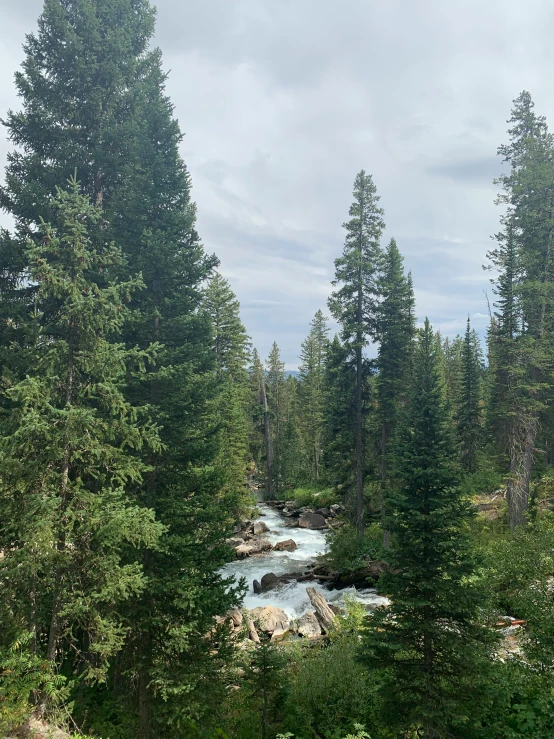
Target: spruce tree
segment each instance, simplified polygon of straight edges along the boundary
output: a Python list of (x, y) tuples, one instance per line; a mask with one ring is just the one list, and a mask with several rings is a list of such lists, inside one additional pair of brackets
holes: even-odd
[(34, 650), (67, 674), (75, 673), (87, 683), (105, 680), (110, 660), (120, 651), (132, 627), (123, 617), (125, 603), (141, 594), (146, 583), (138, 552), (155, 549), (164, 528), (155, 521), (153, 512), (138, 505), (135, 493), (148, 469), (137, 454), (145, 446), (154, 452), (160, 448), (158, 430), (149, 422), (145, 408), (131, 405), (124, 397), (125, 378), (130, 365), (144, 375), (146, 362), (153, 361), (153, 350), (126, 350), (120, 339), (131, 295), (144, 286), (140, 278), (98, 286), (100, 274), (123, 262), (120, 249), (104, 240), (102, 213), (81, 194), (74, 179), (66, 192), (59, 190), (48, 206), (54, 222), (42, 224), (28, 245), (26, 256), (35, 293), (32, 316), (34, 342), (12, 347), (27, 368), (28, 377), (8, 387), (4, 394), (10, 405), (0, 445), (3, 472), (0, 490), (1, 540), (0, 579), (3, 584), (1, 605), (4, 625), (15, 622), (33, 634)]
[(483, 430), (482, 425), (483, 420), (482, 385), (482, 355), (479, 340), (476, 332), (471, 330), (471, 325), (468, 317), (462, 352), (460, 391), (456, 411), (457, 430), (462, 466), (469, 473), (475, 472), (477, 468), (477, 457), (482, 439)]
[[(153, 509), (165, 528), (163, 545), (141, 559), (148, 583), (141, 598), (130, 604), (125, 616), (133, 628), (113, 674), (121, 692), (136, 699), (141, 739), (168, 733), (167, 725), (187, 721), (209, 707), (200, 693), (209, 683), (199, 675), (220, 664), (205, 636), (216, 614), (224, 612), (236, 597), (217, 571), (227, 556), (224, 541), (231, 523), (232, 501), (225, 493), (226, 475), (219, 462), (221, 438), (217, 409), (218, 379), (209, 317), (200, 310), (203, 283), (218, 260), (206, 255), (196, 232), (190, 178), (178, 151), (182, 136), (164, 89), (165, 79), (159, 51), (147, 48), (154, 30), (154, 11), (146, 0), (46, 0), (37, 33), (26, 38), (24, 68), (16, 79), (23, 110), (8, 115), (5, 125), (17, 150), (10, 155), (0, 203), (15, 218), (15, 234), (3, 234), (0, 258), (9, 288), (0, 311), (14, 321), (5, 333), (5, 340), (28, 341), (29, 323), (17, 321), (33, 304), (35, 288), (25, 278), (28, 262), (24, 243), (33, 223), (50, 220), (51, 194), (76, 168), (86, 194), (103, 210), (105, 228), (97, 238), (115, 239), (126, 260), (103, 272), (98, 283), (115, 277), (125, 282), (134, 271), (141, 271), (145, 289), (132, 295), (122, 337), (128, 348), (158, 345), (156, 358), (147, 364), (147, 378), (134, 373), (127, 384), (126, 396), (133, 406), (148, 405), (150, 417), (160, 430), (161, 444), (156, 451), (144, 448), (139, 454), (148, 469), (136, 494), (144, 509)], [(3, 376), (20, 380), (26, 372), (4, 352)]]
[[(254, 451), (259, 447), (263, 448), (263, 454), (259, 451), (259, 460), (263, 459), (265, 464), (267, 496), (270, 501), (274, 498), (273, 455), (271, 422), (267, 394), (267, 379), (263, 364), (256, 349), (254, 349), (250, 374), (252, 388), (254, 433), (251, 447)], [(258, 434), (264, 438), (262, 444), (258, 444), (257, 440)], [(260, 433), (256, 433), (257, 428)]]
[(327, 319), (319, 309), (311, 323), (310, 333), (302, 344), (300, 358), (300, 404), (310, 470), (310, 482), (318, 482), (321, 472), (321, 460), (323, 439), (325, 391), (325, 368), (329, 341), (328, 336), (329, 331)]
[(378, 291), (377, 279), (382, 257), (379, 241), (384, 228), (383, 211), (378, 205), (379, 199), (372, 177), (361, 170), (356, 177), (353, 192), (354, 200), (349, 211), (350, 219), (344, 225), (346, 232), (343, 255), (335, 260), (335, 278), (332, 284), (336, 288), (329, 300), (329, 306), (332, 314), (342, 326), (341, 337), (344, 344), (348, 347), (351, 361), (355, 364), (356, 376), (354, 407), (355, 425), (355, 520), (358, 533), (364, 532), (364, 485), (365, 465), (364, 442), (364, 407), (363, 400), (364, 378), (364, 347), (377, 335)]
[(530, 94), (524, 91), (514, 102), (509, 130), (510, 142), (499, 148), (499, 153), (510, 168), (509, 173), (501, 176), (497, 182), (503, 189), (497, 200), (508, 208), (503, 223), (508, 226), (503, 237), (514, 251), (514, 262), (506, 264), (499, 277), (499, 289), (505, 292), (505, 285), (510, 282), (510, 269), (519, 272), (516, 294), (522, 318), (522, 332), (517, 338), (516, 360), (512, 374), (518, 385), (510, 412), (513, 418), (509, 439), (510, 473), (507, 492), (511, 526), (523, 525), (528, 504), (535, 452), (542, 418), (552, 401), (552, 382), (554, 317), (554, 140), (543, 116), (536, 115)]
[(415, 332), (415, 323), (413, 314), (414, 298), (411, 283), (404, 274), (402, 257), (393, 238), (384, 253), (382, 274), (379, 280), (379, 291), (382, 299), (378, 311), (378, 336), (379, 342), (377, 388), (381, 429), (380, 449), (381, 453), (381, 478), (384, 485), (387, 474), (387, 459), (389, 452), (389, 441), (394, 432), (397, 415), (406, 398), (409, 386), (412, 355), (412, 344)]
[(240, 318), (240, 305), (227, 280), (216, 272), (210, 280), (204, 292), (203, 307), (210, 317), (212, 326), (212, 346), (216, 357), (219, 389), (217, 404), (223, 439), (219, 452), (220, 458), (219, 464), (225, 470), (228, 490), (236, 498), (237, 514), (249, 503), (246, 494), (245, 480), (248, 457), (248, 437), (249, 431), (247, 421), (248, 391), (248, 377), (247, 366), (250, 342)]
[(398, 732), (419, 729), (424, 737), (468, 736), (478, 709), (476, 676), (482, 668), (489, 632), (480, 624), (479, 598), (470, 582), (473, 566), (467, 526), (472, 516), (471, 507), (456, 488), (455, 449), (445, 403), (438, 344), (427, 319), (419, 336), (415, 355), (412, 392), (406, 414), (399, 424), (395, 444), (395, 488), (388, 491), (386, 524), (391, 532), (390, 570), (384, 577), (382, 588), (391, 598), (391, 606), (367, 618), (363, 652), (368, 668), (382, 671), (381, 699), (387, 727)]
[(356, 375), (355, 370), (348, 361), (348, 348), (341, 343), (339, 338), (337, 334), (329, 344), (325, 371), (324, 433), (323, 442), (324, 475), (326, 481), (337, 487), (349, 489), (355, 488), (355, 431), (353, 405), (354, 407)]

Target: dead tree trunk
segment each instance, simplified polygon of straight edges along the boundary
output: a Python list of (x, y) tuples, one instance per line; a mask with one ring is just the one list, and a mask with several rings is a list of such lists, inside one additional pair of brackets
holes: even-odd
[(319, 621), (324, 630), (328, 632), (331, 628), (334, 621), (335, 615), (329, 607), (324, 597), (312, 587), (307, 587), (306, 591), (315, 610)]

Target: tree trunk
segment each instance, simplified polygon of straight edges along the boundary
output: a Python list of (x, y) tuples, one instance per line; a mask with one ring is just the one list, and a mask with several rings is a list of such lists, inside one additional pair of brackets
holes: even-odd
[(324, 597), (312, 587), (307, 587), (306, 591), (313, 606), (316, 612), (321, 625), (327, 632), (331, 629), (334, 621), (335, 615), (329, 607)]
[(363, 394), (362, 355), (361, 337), (359, 337), (359, 343), (356, 349), (356, 387), (355, 410), (355, 439), (356, 469), (356, 527), (359, 534), (363, 535), (364, 531), (364, 465), (363, 442), (363, 416), (362, 412)]
[(150, 739), (151, 735), (151, 721), (150, 698), (148, 688), (148, 677), (142, 668), (140, 671), (138, 686), (138, 705), (139, 713), (138, 717), (139, 721), (138, 734), (138, 739)]
[(533, 465), (533, 457), (535, 449), (535, 442), (538, 431), (538, 416), (533, 414), (525, 421), (523, 442), (520, 444), (513, 438), (510, 452), (511, 460), (510, 476), (507, 486), (507, 499), (509, 512), (510, 526), (512, 531), (519, 526), (525, 525), (526, 521), (525, 514), (528, 508), (531, 476)]

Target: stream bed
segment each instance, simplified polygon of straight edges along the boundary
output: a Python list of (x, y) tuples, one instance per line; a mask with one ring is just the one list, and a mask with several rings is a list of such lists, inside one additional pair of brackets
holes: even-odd
[(263, 536), (273, 545), (286, 539), (294, 539), (298, 548), (292, 552), (270, 550), (265, 553), (233, 561), (224, 566), (221, 571), (226, 576), (234, 575), (237, 580), (244, 576), (249, 588), (243, 602), (244, 607), (250, 610), (257, 607), (271, 605), (283, 609), (290, 619), (294, 619), (313, 609), (306, 591), (306, 586), (310, 586), (321, 592), (327, 601), (344, 608), (345, 597), (350, 596), (362, 603), (369, 609), (389, 603), (386, 598), (377, 594), (376, 590), (372, 588), (357, 589), (353, 587), (336, 590), (331, 590), (316, 580), (307, 582), (299, 582), (293, 581), (280, 587), (261, 594), (255, 594), (253, 590), (253, 580), (261, 581), (262, 576), (271, 572), (278, 576), (286, 573), (303, 571), (316, 562), (319, 555), (325, 553), (327, 544), (325, 531), (305, 529), (288, 525), (290, 520), (268, 505), (260, 503), (258, 509), (261, 515), (258, 520), (262, 521), (271, 529)]

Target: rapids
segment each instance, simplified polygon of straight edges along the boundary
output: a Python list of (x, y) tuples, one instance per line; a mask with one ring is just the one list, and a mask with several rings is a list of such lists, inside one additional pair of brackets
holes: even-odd
[(307, 585), (321, 591), (328, 602), (344, 607), (345, 596), (351, 596), (365, 605), (368, 609), (389, 603), (387, 599), (378, 595), (375, 589), (357, 589), (352, 587), (339, 590), (328, 590), (326, 586), (315, 581), (305, 582), (293, 582), (262, 594), (254, 594), (252, 584), (255, 579), (260, 581), (264, 574), (271, 572), (277, 575), (304, 570), (316, 561), (318, 556), (327, 550), (326, 532), (287, 526), (289, 520), (269, 506), (259, 503), (258, 508), (261, 515), (258, 520), (265, 522), (270, 530), (265, 536), (272, 544), (288, 539), (294, 539), (298, 548), (293, 552), (270, 551), (266, 553), (236, 560), (224, 566), (221, 571), (225, 576), (234, 576), (237, 580), (244, 576), (249, 588), (243, 602), (244, 607), (252, 609), (258, 606), (272, 605), (283, 609), (290, 618), (297, 618), (306, 612), (313, 609), (306, 592)]

